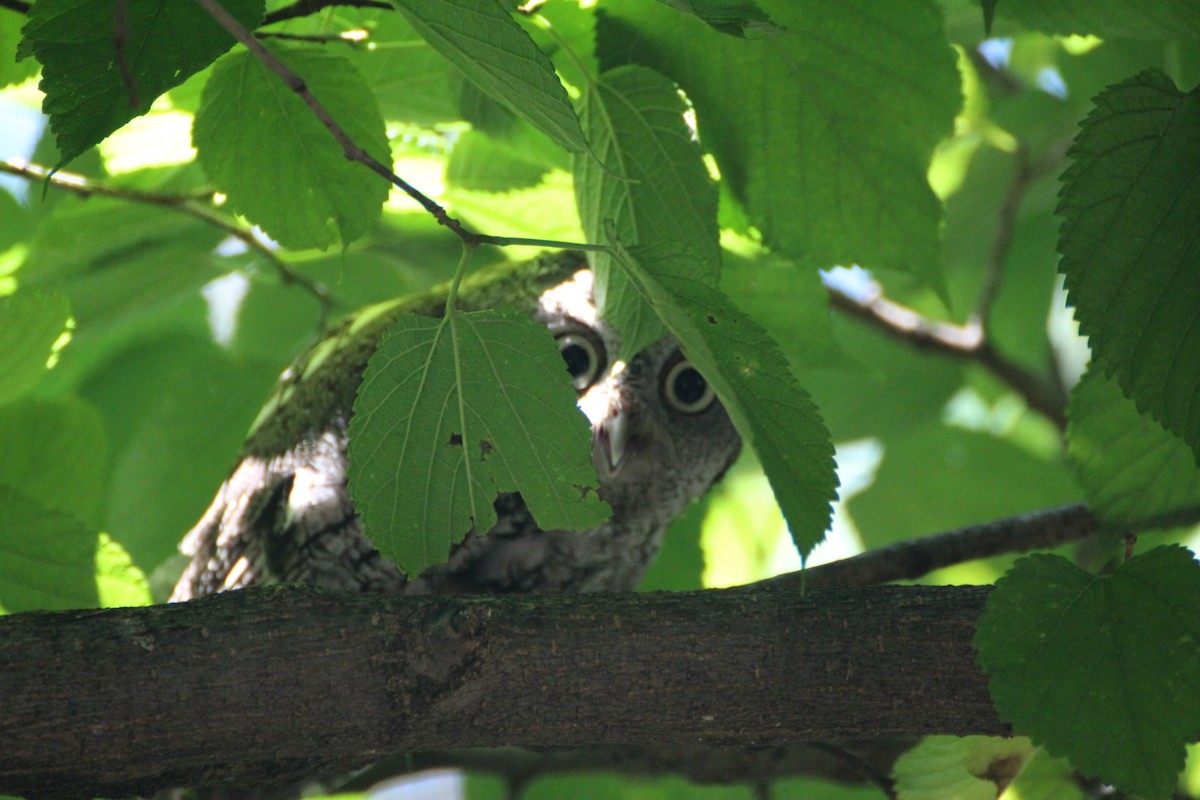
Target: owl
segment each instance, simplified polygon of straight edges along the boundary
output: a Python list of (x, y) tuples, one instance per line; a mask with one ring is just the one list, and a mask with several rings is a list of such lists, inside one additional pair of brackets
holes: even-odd
[(237, 465), (202, 518), (183, 540), (180, 550), (190, 559), (170, 599), (180, 601), (255, 584), (298, 581), (327, 588), (413, 594), (632, 590), (650, 564), (672, 519), (720, 478), (740, 451), (740, 438), (709, 384), (671, 338), (662, 339), (623, 362), (618, 333), (599, 317), (594, 300), (593, 277), (577, 253), (562, 253), (514, 267), (502, 278), (463, 286), (459, 305), (469, 310), (514, 300), (552, 333), (593, 433), (592, 459), (598, 474), (600, 495), (613, 508), (610, 520), (584, 531), (540, 530), (518, 494), (502, 494), (494, 500), (498, 521), (490, 531), (473, 531), (447, 552), (445, 562), (409, 576), (381, 557), (364, 533), (347, 490), (347, 429), (356, 389), (382, 329), (399, 313), (432, 312), (441, 307), (444, 295), (370, 308), (349, 319), (288, 370), (254, 428)]

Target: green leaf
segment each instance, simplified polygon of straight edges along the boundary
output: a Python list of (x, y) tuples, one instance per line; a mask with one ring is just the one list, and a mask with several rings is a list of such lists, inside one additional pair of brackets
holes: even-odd
[(369, 363), (358, 393), (350, 426), (349, 486), (367, 533), (383, 554), (410, 575), (447, 560), (451, 549), (468, 531), (488, 532), (497, 521), (492, 502), (500, 492), (520, 492), (541, 529), (589, 529), (605, 520), (610, 510), (599, 498), (587, 422), (575, 405), (575, 396), (555, 347), (540, 324), (514, 310), (459, 313), (445, 320), (403, 315), (387, 329)]
[(1187, 549), (1173, 546), (1156, 548), (1125, 563), (1110, 576), (1094, 577), (1058, 556), (1036, 555), (1021, 559), (996, 586), (979, 621), (974, 642), (1000, 717), (1056, 755), (1065, 756), (1080, 772), (1152, 800), (1170, 797), (1184, 762), (1184, 745), (1200, 736), (1200, 625), (1195, 612), (1200, 606), (1200, 567)]
[(62, 203), (38, 228), (27, 261), (21, 268), (21, 278), (27, 286), (60, 289), (70, 300), (80, 339), (106, 329), (122, 326), (195, 292), (217, 275), (210, 254), (223, 238), (222, 232), (185, 215), (162, 208), (94, 197), (85, 202)]
[(533, 187), (540, 183), (547, 172), (546, 166), (497, 140), (474, 131), (466, 131), (458, 139), (446, 165), (446, 182), (451, 186), (473, 191), (492, 192), (502, 192), (514, 189)]
[(50, 509), (24, 494), (5, 486), (0, 486), (0, 609), (12, 613), (30, 610), (96, 607), (98, 597), (94, 576), (94, 561), (97, 533), (73, 516)]
[(32, 291), (19, 293), (0, 298), (0, 404), (9, 401), (23, 393), (37, 383), (46, 371), (57, 342), (70, 330), (70, 306), (61, 293)]
[[(130, 95), (114, 48), (115, 4), (109, 0), (39, 0), (30, 10), (21, 47), (24, 53), (32, 52), (43, 66), (43, 110), (49, 117), (62, 156), (57, 166), (62, 166), (136, 116), (144, 114), (159, 95), (201, 70), (233, 45), (235, 40), (197, 4), (167, 0), (129, 0), (124, 60), (136, 90), (136, 103)], [(257, 27), (263, 16), (263, 0), (223, 0), (223, 6), (249, 30)]]
[(487, 94), (527, 120), (568, 151), (581, 152), (588, 148), (567, 94), (547, 57), (496, 0), (442, 0), (436, 3), (425, 0), (392, 0), (394, 4), (423, 38)]
[(1162, 73), (1147, 72), (1101, 92), (1070, 153), (1074, 161), (1065, 173), (1058, 213), (1064, 218), (1059, 243), (1068, 296), (1100, 367), (1144, 410), (1200, 452), (1200, 279), (1200, 239), (1196, 235), (1200, 207), (1200, 92), (1180, 93)]
[[(360, 163), (349, 161), (329, 132), (294, 92), (250, 54), (239, 51), (219, 61), (206, 87), (193, 127), (193, 140), (202, 167), (216, 185), (228, 195), (230, 204), (286, 247), (324, 249), (338, 242), (345, 244), (363, 235), (378, 218), (390, 184)], [(284, 63), (303, 78), (310, 92), (319, 100), (352, 140), (385, 166), (392, 163), (385, 128), (373, 95), (364, 80), (347, 59), (321, 48), (288, 48), (275, 51)]]
[(784, 357), (764, 330), (717, 290), (695, 278), (696, 270), (686, 257), (654, 247), (624, 248), (617, 244), (618, 262), (633, 284), (675, 336), (689, 359), (712, 385), (741, 435), (758, 455), (802, 558), (822, 540), (830, 520), (830, 502), (835, 499), (837, 486), (830, 435), (807, 393), (798, 385)]
[[(928, 0), (905, 0), (884, 4), (868, 0), (824, 0), (802, 4), (784, 0), (759, 0), (758, 4), (784, 31), (772, 36), (746, 40), (722, 35), (699, 21), (644, 0), (609, 0), (599, 8), (598, 47), (605, 68), (632, 61), (656, 68), (677, 81), (695, 105), (701, 142), (715, 156), (722, 175), (769, 247), (818, 268), (851, 263), (910, 271), (944, 294), (938, 252), (941, 205), (928, 185), (926, 174), (934, 148), (949, 131), (961, 103), (956, 57), (946, 38), (944, 21), (936, 5)], [(903, 91), (879, 91), (881, 86), (906, 87)]]
[(95, 557), (95, 578), (100, 605), (107, 608), (116, 607), (126, 607), (150, 605), (153, 601), (148, 581), (145, 573), (134, 565), (128, 552), (105, 533), (101, 533), (98, 539)]
[(1110, 529), (1131, 528), (1141, 529), (1153, 525), (1165, 527), (1196, 522), (1200, 515), (1200, 472), (1194, 452), (1180, 439), (1147, 416), (1139, 414), (1133, 401), (1125, 397), (1116, 383), (1096, 370), (1089, 370), (1073, 391), (1068, 412), (1070, 422), (1067, 433), (1070, 457), (1092, 508), (1102, 523)]
[(1042, 459), (1011, 442), (987, 433), (946, 426), (940, 420), (929, 420), (892, 433), (882, 440), (886, 451), (871, 488), (849, 500), (849, 506), (866, 544), (874, 546), (1057, 505), (1078, 501), (1082, 495), (1064, 461)]
[(781, 32), (781, 28), (773, 23), (768, 16), (751, 0), (659, 0), (665, 4), (684, 13), (692, 14), (719, 32), (743, 38), (747, 33), (764, 34)]
[(998, 4), (1001, 15), (1018, 21), (1025, 27), (1059, 35), (1093, 34), (1106, 38), (1176, 39), (1182, 37), (1200, 38), (1200, 8), (1187, 0), (1140, 0), (1136, 4), (1121, 0), (1059, 0), (1053, 4), (1035, 0), (1005, 0)]
[[(717, 192), (683, 118), (685, 107), (674, 84), (662, 76), (644, 67), (628, 66), (609, 71), (589, 86), (581, 105), (581, 117), (595, 156), (576, 156), (574, 167), (577, 204), (585, 235), (592, 242), (605, 241), (605, 226), (611, 223), (626, 246), (657, 243), (678, 252), (691, 252), (692, 278), (715, 286), (720, 264), (717, 223)], [(621, 358), (627, 358), (663, 336), (663, 326), (622, 272), (612, 269), (610, 256), (599, 253), (592, 262), (596, 277), (596, 303), (603, 317), (621, 333)]]
[(25, 400), (0, 407), (0, 441), (5, 445), (0, 450), (0, 485), (17, 491), (45, 508), (71, 515), (93, 527), (99, 527), (100, 509), (106, 477), (107, 444), (102, 420), (93, 408), (78, 400), (60, 399), (55, 401)]
[(81, 394), (99, 410), (110, 432), (111, 472), (104, 526), (129, 552), (137, 565), (148, 572), (174, 553), (179, 540), (201, 514), (222, 480), (226, 477), (245, 434), (277, 374), (278, 367), (235, 360), (214, 343), (193, 336), (168, 333), (142, 339), (109, 359), (81, 388)]

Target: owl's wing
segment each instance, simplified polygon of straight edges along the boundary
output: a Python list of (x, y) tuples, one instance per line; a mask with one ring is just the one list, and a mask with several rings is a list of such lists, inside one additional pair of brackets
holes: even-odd
[(346, 488), (346, 441), (344, 429), (337, 427), (272, 459), (247, 455), (220, 489), (210, 508), (179, 546), (191, 559), (170, 600), (179, 601), (258, 584), (300, 582), (336, 589), (394, 592), (402, 590), (407, 582), (397, 568), (385, 561), (364, 537)]

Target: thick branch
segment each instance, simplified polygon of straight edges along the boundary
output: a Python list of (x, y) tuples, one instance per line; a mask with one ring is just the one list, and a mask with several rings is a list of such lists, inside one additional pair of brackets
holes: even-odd
[[(757, 585), (817, 589), (837, 587), (862, 587), (903, 580), (915, 580), (941, 568), (998, 555), (1051, 548), (1082, 539), (1097, 531), (1097, 520), (1087, 504), (1074, 504), (1056, 508), (1041, 510), (919, 538), (902, 541), (855, 556), (810, 568), (806, 571), (787, 573), (762, 581)], [(1192, 522), (1197, 518), (1193, 514), (1187, 521)]]
[(7, 743), (0, 767), (0, 793), (62, 798), (116, 796), (220, 778), (242, 784), (297, 778), (311, 771), (316, 758), (332, 769), (359, 765), (391, 752), (473, 747), (686, 746), (769, 748), (816, 740), (950, 733), (1001, 733), (970, 643), (987, 587), (889, 587), (809, 593), (764, 589), (669, 594), (414, 598), (329, 594), (279, 587), (229, 593), (191, 603), (135, 609), (19, 614), (0, 619), (0, 737)]

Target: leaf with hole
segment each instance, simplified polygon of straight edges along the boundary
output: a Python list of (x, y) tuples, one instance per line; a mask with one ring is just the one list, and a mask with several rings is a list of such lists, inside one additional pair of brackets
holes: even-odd
[(366, 531), (381, 553), (410, 575), (447, 560), (451, 549), (471, 530), (484, 534), (497, 522), (493, 502), (499, 493), (519, 491), (541, 529), (586, 529), (604, 522), (610, 510), (599, 498), (596, 472), (591, 463), (591, 428), (575, 403), (575, 395), (556, 346), (542, 325), (514, 309), (461, 313), (443, 320), (411, 315), (400, 317), (386, 330), (369, 362), (356, 399), (350, 427), (350, 491)]

